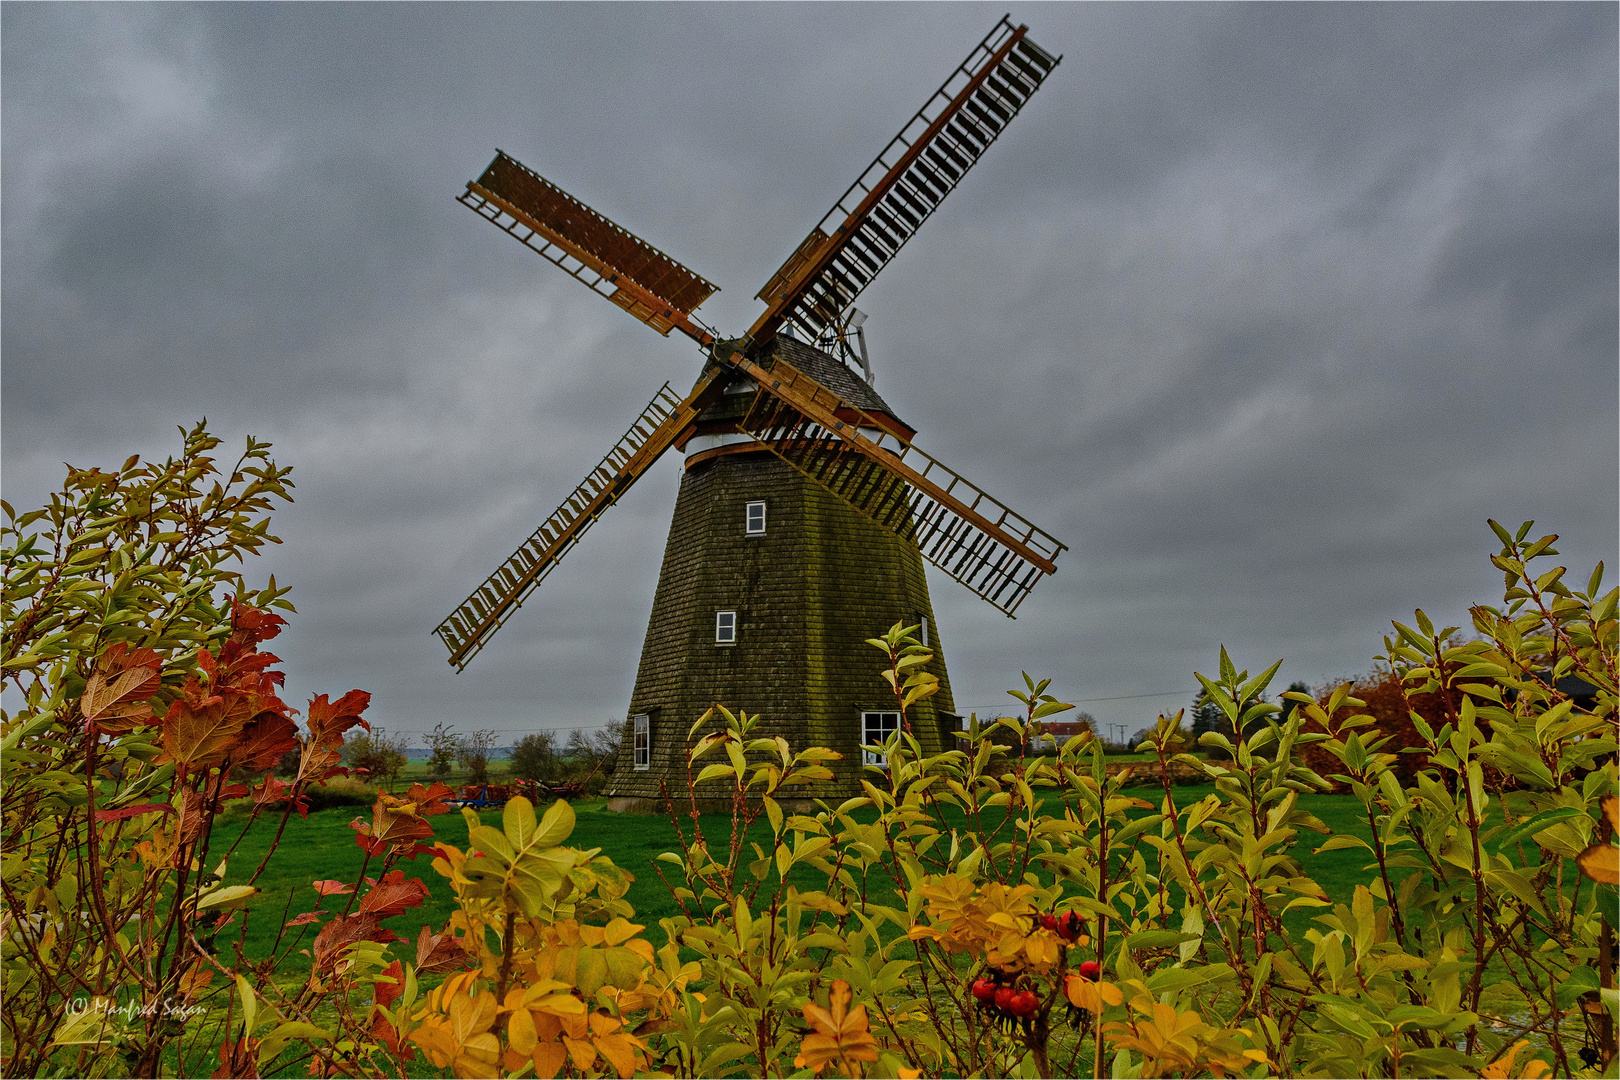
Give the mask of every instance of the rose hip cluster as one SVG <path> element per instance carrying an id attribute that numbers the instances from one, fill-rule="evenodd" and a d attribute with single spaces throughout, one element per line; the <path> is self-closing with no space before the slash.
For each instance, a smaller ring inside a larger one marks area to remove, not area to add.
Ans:
<path id="1" fill-rule="evenodd" d="M 1081 935 L 1085 923 L 1078 914 L 1072 911 L 1064 915 L 1043 914 L 1038 917 L 1039 925 L 1058 936 L 1067 943 L 1074 943 Z"/>
<path id="2" fill-rule="evenodd" d="M 1022 1022 L 1026 1027 L 1041 1008 L 1041 999 L 1027 980 L 992 967 L 985 975 L 975 980 L 971 986 L 971 992 L 981 1011 L 988 1014 L 998 1023 L 1011 1028 Z M 1085 923 L 1078 914 L 1072 911 L 1064 915 L 1044 914 L 1033 917 L 1039 926 L 1051 932 L 1067 943 L 1075 943 L 1080 937 Z M 1100 965 L 1093 959 L 1081 963 L 1077 970 L 1080 978 L 1095 982 L 1101 977 Z"/>
<path id="3" fill-rule="evenodd" d="M 1040 1010 L 1040 1001 L 1036 993 L 1027 987 L 1021 988 L 1011 982 L 1003 983 L 1008 977 L 1006 973 L 998 969 L 991 969 L 986 977 L 979 978 L 972 984 L 971 991 L 981 1010 L 995 1015 L 995 1019 L 1011 1024 L 1034 1016 Z"/>

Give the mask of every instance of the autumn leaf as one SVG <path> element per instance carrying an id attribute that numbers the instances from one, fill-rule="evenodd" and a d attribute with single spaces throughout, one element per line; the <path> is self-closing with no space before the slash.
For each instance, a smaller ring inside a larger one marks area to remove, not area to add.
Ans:
<path id="1" fill-rule="evenodd" d="M 395 869 L 384 876 L 380 882 L 373 882 L 373 887 L 361 899 L 359 910 L 373 914 L 380 919 L 403 913 L 406 907 L 418 907 L 428 895 L 427 887 L 418 879 L 404 879 L 403 871 Z"/>
<path id="2" fill-rule="evenodd" d="M 1521 1039 L 1508 1048 L 1496 1061 L 1482 1069 L 1480 1073 L 1481 1080 L 1513 1080 L 1515 1059 L 1521 1050 L 1530 1045 L 1528 1041 Z M 1525 1065 L 1517 1080 L 1537 1080 L 1551 1075 L 1551 1069 L 1545 1061 L 1533 1056 Z"/>
<path id="3" fill-rule="evenodd" d="M 382 1007 L 387 1007 L 404 994 L 404 974 L 400 960 L 395 960 L 379 972 L 379 976 L 394 979 L 392 983 L 379 981 L 373 985 L 374 1003 Z"/>
<path id="4" fill-rule="evenodd" d="M 1065 979 L 1064 992 L 1068 1001 L 1077 1008 L 1084 1009 L 1095 1015 L 1101 1014 L 1104 1005 L 1120 1005 L 1123 1001 L 1123 993 L 1113 984 L 1087 979 L 1077 974 L 1070 973 Z"/>
<path id="5" fill-rule="evenodd" d="M 350 825 L 362 836 L 361 848 L 375 854 L 384 846 L 392 845 L 402 853 L 416 846 L 416 842 L 433 836 L 432 826 L 422 819 L 415 802 L 380 792 L 373 808 L 373 819 L 369 825 L 358 818 Z"/>
<path id="6" fill-rule="evenodd" d="M 377 917 L 369 913 L 357 913 L 336 918 L 325 925 L 317 935 L 312 945 L 313 954 L 317 969 L 329 969 L 336 964 L 345 946 L 366 940 L 372 940 L 382 931 Z"/>
<path id="7" fill-rule="evenodd" d="M 421 929 L 417 941 L 416 969 L 419 976 L 428 974 L 461 971 L 477 963 L 450 931 L 434 935 L 425 924 Z"/>
<path id="8" fill-rule="evenodd" d="M 175 808 L 169 803 L 144 803 L 139 805 L 107 810 L 96 810 L 92 818 L 97 822 L 106 822 L 123 820 L 144 814 L 157 812 L 175 814 Z"/>
<path id="9" fill-rule="evenodd" d="M 98 659 L 79 702 L 80 711 L 89 725 L 109 734 L 128 733 L 139 727 L 158 723 L 148 702 L 161 688 L 162 657 L 153 649 L 130 650 L 124 642 L 113 645 Z"/>
<path id="10" fill-rule="evenodd" d="M 1577 857 L 1577 863 L 1581 871 L 1587 876 L 1598 882 L 1611 885 L 1620 884 L 1620 847 L 1605 839 L 1590 846 Z M 1620 798 L 1610 796 L 1602 802 L 1602 811 L 1609 824 L 1608 832 L 1612 836 L 1620 832 Z"/>
<path id="11" fill-rule="evenodd" d="M 268 711 L 259 714 L 248 723 L 230 754 L 232 761 L 246 769 L 256 771 L 274 766 L 284 754 L 298 748 L 298 728 L 291 718 L 283 713 Z"/>
<path id="12" fill-rule="evenodd" d="M 342 746 L 345 733 L 352 727 L 359 725 L 369 731 L 370 727 L 361 715 L 369 704 L 370 694 L 359 690 L 352 690 L 335 702 L 329 702 L 325 693 L 310 700 L 305 720 L 313 743 L 324 750 L 335 751 Z"/>
<path id="13" fill-rule="evenodd" d="M 183 768 L 204 767 L 221 764 L 254 713 L 250 702 L 240 695 L 207 695 L 195 680 L 188 680 L 182 699 L 173 703 L 161 722 L 163 754 L 158 758 L 159 763 L 172 762 Z"/>
<path id="14" fill-rule="evenodd" d="M 311 887 L 321 896 L 338 894 L 339 895 L 351 893 L 356 889 L 354 884 L 346 883 L 331 879 L 324 879 L 311 882 Z"/>
<path id="15" fill-rule="evenodd" d="M 876 1039 L 870 1034 L 868 1017 L 864 1005 L 849 1008 L 853 993 L 846 981 L 839 979 L 833 982 L 830 997 L 830 1009 L 824 1009 L 813 1002 L 807 1002 L 802 1009 L 803 1014 L 814 1030 L 804 1038 L 800 1053 L 795 1059 L 795 1067 L 808 1067 L 818 1074 L 829 1065 L 837 1063 L 848 1077 L 858 1077 L 861 1073 L 859 1062 L 876 1062 L 878 1058 Z"/>
<path id="16" fill-rule="evenodd" d="M 326 910 L 315 910 L 302 913 L 287 921 L 285 925 L 289 927 L 309 924 L 318 921 L 318 919 L 331 913 Z"/>
<path id="17" fill-rule="evenodd" d="M 211 1075 L 211 1080 L 218 1078 L 256 1078 L 260 1075 L 257 1068 L 259 1040 L 245 1035 L 240 1039 L 223 1042 L 219 1049 L 220 1066 Z"/>
<path id="18" fill-rule="evenodd" d="M 407 791 L 405 798 L 417 805 L 417 813 L 423 816 L 432 816 L 448 812 L 452 807 L 442 800 L 455 795 L 453 789 L 435 781 L 430 787 L 424 788 L 420 783 L 413 783 Z"/>

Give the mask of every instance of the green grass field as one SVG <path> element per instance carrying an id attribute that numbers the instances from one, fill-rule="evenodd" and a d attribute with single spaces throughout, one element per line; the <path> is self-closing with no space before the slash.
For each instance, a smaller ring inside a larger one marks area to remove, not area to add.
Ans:
<path id="1" fill-rule="evenodd" d="M 251 906 L 245 945 L 248 956 L 264 957 L 274 945 L 285 918 L 318 908 L 337 914 L 348 900 L 342 896 L 317 897 L 309 885 L 320 878 L 354 882 L 364 860 L 349 823 L 356 816 L 369 820 L 369 810 L 357 807 L 312 812 L 307 820 L 291 816 L 275 856 L 259 882 L 262 893 Z M 637 921 L 656 929 L 658 919 L 677 913 L 674 902 L 654 867 L 658 854 L 679 849 L 673 828 L 668 818 L 612 813 L 601 799 L 575 802 L 577 824 L 569 846 L 599 849 L 636 878 L 627 896 L 637 911 Z M 1355 884 L 1371 880 L 1370 854 L 1358 849 L 1343 849 L 1318 855 L 1309 854 L 1322 838 L 1306 833 L 1297 852 L 1307 870 L 1332 897 L 1348 899 Z M 433 871 L 426 856 L 402 864 L 407 876 L 420 877 L 430 890 L 426 903 L 388 921 L 395 932 L 412 941 L 421 925 L 442 927 L 454 908 L 447 882 Z M 1305 795 L 1300 803 L 1336 833 L 1369 837 L 1359 804 L 1349 796 Z M 239 881 L 258 864 L 273 838 L 278 818 L 254 822 L 231 858 L 230 880 Z M 459 812 L 432 818 L 436 839 L 466 849 L 468 830 Z M 729 818 L 706 814 L 700 819 L 711 848 L 722 850 L 729 839 Z M 1184 786 L 1175 789 L 1178 805 L 1186 806 L 1212 792 L 1212 786 Z M 234 841 L 243 823 L 222 821 L 215 832 L 216 851 Z M 806 867 L 795 870 L 794 881 L 802 888 L 816 887 L 814 871 Z M 1299 933 L 1309 925 L 1310 911 L 1290 912 L 1289 923 Z M 304 936 L 299 948 L 306 948 L 316 926 L 305 926 L 287 932 Z M 479 815 L 486 823 L 498 825 L 501 812 L 489 809 Z M 1155 789 L 1135 789 L 1142 797 L 1155 802 Z M 761 820 L 756 839 L 763 842 L 768 835 Z M 648 936 L 661 944 L 662 933 L 653 928 Z"/>

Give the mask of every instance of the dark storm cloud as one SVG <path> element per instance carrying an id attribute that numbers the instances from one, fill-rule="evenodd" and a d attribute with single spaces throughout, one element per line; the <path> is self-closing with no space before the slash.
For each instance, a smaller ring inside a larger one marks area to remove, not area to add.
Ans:
<path id="1" fill-rule="evenodd" d="M 452 675 L 428 630 L 570 491 L 665 378 L 681 390 L 699 365 L 688 343 L 658 339 L 450 201 L 500 146 L 723 286 L 701 314 L 731 334 L 753 321 L 753 291 L 1002 10 L 974 5 L 6 5 L 2 7 L 5 496 L 23 506 L 39 499 L 61 467 L 173 451 L 173 426 L 205 414 L 222 435 L 270 437 L 300 485 L 276 526 L 287 542 L 258 568 L 293 583 L 301 612 L 279 643 L 297 689 L 372 688 L 384 722 L 401 729 L 589 724 L 623 714 L 680 466 L 664 460 L 592 532 L 466 675 Z M 1613 555 L 1616 536 L 1616 9 L 1611 5 L 1311 5 L 1036 5 L 1013 13 L 1065 62 L 979 166 L 862 299 L 882 390 L 930 450 L 1072 546 L 1012 623 L 942 576 L 932 586 L 959 704 L 998 707 L 1022 668 L 1081 699 L 1185 689 L 1225 642 L 1251 670 L 1287 656 L 1283 677 L 1317 681 L 1367 669 L 1388 621 L 1422 605 L 1453 621 L 1493 588 L 1484 518 L 1534 518 L 1567 534 L 1570 566 Z M 1098 719 L 1141 726 L 1175 697 L 1096 702 Z"/>

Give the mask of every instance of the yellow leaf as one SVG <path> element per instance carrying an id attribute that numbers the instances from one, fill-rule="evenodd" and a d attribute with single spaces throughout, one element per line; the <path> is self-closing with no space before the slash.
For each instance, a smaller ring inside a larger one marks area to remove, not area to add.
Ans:
<path id="1" fill-rule="evenodd" d="M 510 1046 L 520 1054 L 526 1056 L 532 1054 L 538 1044 L 533 1017 L 527 1009 L 519 1009 L 511 1013 L 508 1021 L 507 1036 Z"/>

